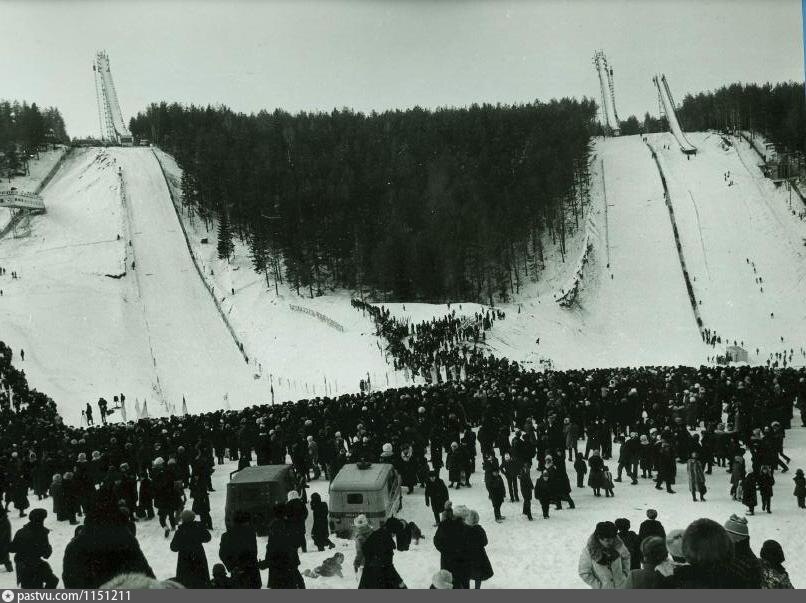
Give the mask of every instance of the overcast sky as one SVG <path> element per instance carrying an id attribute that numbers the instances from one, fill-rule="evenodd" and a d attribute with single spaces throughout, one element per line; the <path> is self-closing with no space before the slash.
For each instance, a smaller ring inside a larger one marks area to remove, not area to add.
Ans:
<path id="1" fill-rule="evenodd" d="M 363 111 L 411 107 L 462 106 L 477 102 L 517 103 L 563 96 L 598 96 L 598 82 L 591 60 L 594 49 L 603 48 L 615 72 L 617 108 L 621 118 L 659 109 L 650 76 L 664 71 L 678 103 L 686 93 L 712 89 L 727 83 L 804 80 L 802 0 L 594 0 L 496 2 L 410 1 L 229 2 L 222 1 L 13 2 L 0 0 L 2 47 L 0 51 L 0 98 L 23 99 L 61 108 L 70 135 L 99 134 L 92 67 L 95 51 L 106 48 L 125 119 L 159 99 L 199 104 L 222 103 L 240 111 L 281 108 L 292 112 L 348 106 Z"/>

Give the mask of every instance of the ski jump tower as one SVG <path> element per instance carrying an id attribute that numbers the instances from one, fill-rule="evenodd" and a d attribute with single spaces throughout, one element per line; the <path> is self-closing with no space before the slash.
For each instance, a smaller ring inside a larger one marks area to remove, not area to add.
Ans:
<path id="1" fill-rule="evenodd" d="M 124 122 L 111 73 L 108 56 L 105 51 L 101 51 L 96 54 L 95 61 L 93 65 L 101 133 L 101 140 L 113 144 L 127 146 L 131 145 L 133 139 Z"/>
<path id="2" fill-rule="evenodd" d="M 666 116 L 671 132 L 677 141 L 681 149 L 684 154 L 696 154 L 697 150 L 695 146 L 688 140 L 680 125 L 676 115 L 675 104 L 669 88 L 667 80 L 664 74 L 653 76 L 652 80 L 658 92 L 662 112 Z"/>
<path id="3" fill-rule="evenodd" d="M 613 78 L 613 70 L 609 66 L 605 55 L 602 50 L 598 50 L 594 53 L 593 62 L 599 78 L 602 98 L 602 112 L 606 131 L 614 136 L 620 136 L 620 124 L 616 108 Z"/>

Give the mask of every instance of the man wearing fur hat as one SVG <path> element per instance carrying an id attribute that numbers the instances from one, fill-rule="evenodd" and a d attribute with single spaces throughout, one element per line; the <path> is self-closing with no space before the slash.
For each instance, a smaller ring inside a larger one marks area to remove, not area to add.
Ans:
<path id="1" fill-rule="evenodd" d="M 611 522 L 607 521 L 598 523 L 594 532 L 589 538 L 580 556 L 578 568 L 579 577 L 593 589 L 612 589 L 625 588 L 630 573 L 631 563 L 631 554 L 618 536 L 616 526 Z"/>

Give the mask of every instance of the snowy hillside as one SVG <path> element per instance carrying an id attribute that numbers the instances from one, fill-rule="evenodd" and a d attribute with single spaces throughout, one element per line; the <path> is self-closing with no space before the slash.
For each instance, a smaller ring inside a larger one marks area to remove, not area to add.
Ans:
<path id="1" fill-rule="evenodd" d="M 247 247 L 239 242 L 231 262 L 217 260 L 216 233 L 184 213 L 178 221 L 160 165 L 151 148 L 75 150 L 43 192 L 48 213 L 32 218 L 30 237 L 0 240 L 0 262 L 10 273 L 0 279 L 3 337 L 12 347 L 26 349 L 25 369 L 33 385 L 55 398 L 68 421 L 78 423 L 83 404 L 124 391 L 129 401 L 148 399 L 152 415 L 180 410 L 183 395 L 191 412 L 270 401 L 273 386 L 276 401 L 355 391 L 368 374 L 374 387 L 403 386 L 407 378 L 389 364 L 370 318 L 350 307 L 349 292 L 336 292 L 312 300 L 281 285 L 278 292 L 253 270 Z M 651 364 L 701 364 L 724 350 L 724 343 L 713 348 L 702 342 L 689 301 L 657 165 L 640 136 L 596 140 L 591 162 L 592 202 L 585 225 L 570 239 L 565 264 L 550 245 L 545 245 L 550 264 L 538 283 L 526 285 L 517 300 L 502 306 L 508 315 L 488 333 L 488 350 L 538 369 Z M 800 310 L 806 289 L 803 239 L 806 225 L 789 211 L 787 193 L 762 177 L 756 155 L 747 143 L 734 138 L 728 147 L 717 134 L 691 134 L 700 153 L 687 160 L 668 133 L 648 136 L 668 185 L 684 255 L 704 326 L 728 340 L 746 344 L 751 362 L 764 364 L 772 353 L 793 347 L 793 364 L 804 363 L 801 347 L 806 339 L 806 315 Z M 586 232 L 593 244 L 576 301 L 566 309 L 552 298 L 573 273 Z M 481 307 L 458 301 L 452 305 L 388 304 L 395 314 L 418 321 L 455 311 L 471 314 Z M 159 155 L 168 178 L 176 187 L 181 174 L 170 157 Z M 125 184 L 127 205 L 121 196 L 119 167 Z M 185 225 L 193 255 L 188 251 L 181 225 Z"/>
<path id="2" fill-rule="evenodd" d="M 30 237 L 0 239 L 0 264 L 8 271 L 0 280 L 4 294 L 0 300 L 0 321 L 3 339 L 16 349 L 25 349 L 26 355 L 21 365 L 33 386 L 53 397 L 66 421 L 78 424 L 82 405 L 103 395 L 109 399 L 120 391 L 148 393 L 151 388 L 153 368 L 143 336 L 142 313 L 138 310 L 136 290 L 131 279 L 119 278 L 124 269 L 126 251 L 124 241 L 117 239 L 125 227 L 114 160 L 106 150 L 76 149 L 42 193 L 47 209 L 46 214 L 32 218 Z M 17 271 L 20 279 L 11 279 L 11 271 Z"/>
<path id="3" fill-rule="evenodd" d="M 268 286 L 264 275 L 253 269 L 247 244 L 236 240 L 234 254 L 229 262 L 218 258 L 216 246 L 217 234 L 215 227 L 208 233 L 201 220 L 182 210 L 182 217 L 191 246 L 208 284 L 213 290 L 255 370 L 261 376 L 265 393 L 273 384 L 276 400 L 298 399 L 320 395 L 334 395 L 358 391 L 360 381 L 368 376 L 374 387 L 401 386 L 409 382 L 402 371 L 395 371 L 383 352 L 384 342 L 374 335 L 374 325 L 371 319 L 351 307 L 349 292 L 340 291 L 311 299 L 306 294 L 299 295 L 286 283 L 279 284 L 277 296 L 273 280 Z M 178 198 L 181 171 L 169 155 L 156 150 Z M 318 312 L 320 317 L 305 312 Z M 200 243 L 207 237 L 209 244 Z"/>
<path id="4" fill-rule="evenodd" d="M 677 363 L 698 364 L 725 352 L 726 341 L 744 343 L 753 364 L 763 364 L 775 353 L 793 349 L 792 364 L 802 365 L 806 359 L 800 347 L 806 348 L 806 315 L 801 308 L 806 291 L 803 239 L 806 235 L 806 224 L 789 210 L 789 194 L 761 175 L 758 157 L 746 142 L 733 138 L 726 151 L 718 134 L 696 133 L 689 136 L 700 152 L 687 160 L 670 134 L 649 135 L 648 140 L 657 153 L 668 184 L 685 259 L 704 326 L 724 338 L 721 345 L 707 346 L 700 337 L 685 286 L 659 173 L 646 144 L 637 136 L 597 140 L 592 165 L 595 239 L 592 261 L 584 268 L 581 292 L 576 303 L 566 310 L 545 296 L 505 305 L 508 320 L 497 322 L 488 341 L 494 353 L 536 366 L 539 358 L 550 358 L 555 368 Z M 802 203 L 793 195 L 795 213 L 803 211 Z M 567 271 L 575 269 L 568 261 Z"/>

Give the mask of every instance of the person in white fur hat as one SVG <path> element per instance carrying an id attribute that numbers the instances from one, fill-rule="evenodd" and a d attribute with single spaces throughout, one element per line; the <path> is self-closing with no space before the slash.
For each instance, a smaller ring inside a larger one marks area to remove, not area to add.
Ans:
<path id="1" fill-rule="evenodd" d="M 435 573 L 432 578 L 432 583 L 429 589 L 453 589 L 453 577 L 450 571 L 442 569 Z"/>

